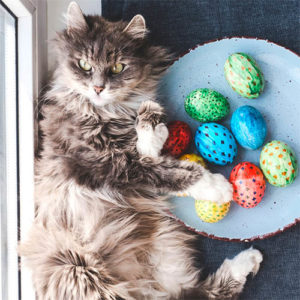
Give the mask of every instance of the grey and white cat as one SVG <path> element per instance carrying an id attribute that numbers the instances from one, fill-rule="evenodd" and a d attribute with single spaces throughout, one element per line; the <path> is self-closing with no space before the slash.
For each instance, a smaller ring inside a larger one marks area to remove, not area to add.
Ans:
<path id="1" fill-rule="evenodd" d="M 197 164 L 160 156 L 160 151 L 168 135 L 163 108 L 155 102 L 157 82 L 170 63 L 171 57 L 165 49 L 147 43 L 145 22 L 142 16 L 136 15 L 130 23 L 122 22 L 111 23 L 98 16 L 84 16 L 76 3 L 72 2 L 67 11 L 67 29 L 58 34 L 53 46 L 56 51 L 57 62 L 54 75 L 43 98 L 41 125 L 42 148 L 36 164 L 35 219 L 27 240 L 22 241 L 19 248 L 20 254 L 32 271 L 34 284 L 39 300 L 52 300 L 181 299 L 233 299 L 242 291 L 247 275 L 258 271 L 262 258 L 260 251 L 251 248 L 242 252 L 232 259 L 226 259 L 219 269 L 204 281 L 199 280 L 200 270 L 194 266 L 195 251 L 191 245 L 195 237 L 167 215 L 167 202 L 160 195 L 184 192 L 194 197 L 223 203 L 232 200 L 232 187 L 221 174 L 212 174 Z"/>

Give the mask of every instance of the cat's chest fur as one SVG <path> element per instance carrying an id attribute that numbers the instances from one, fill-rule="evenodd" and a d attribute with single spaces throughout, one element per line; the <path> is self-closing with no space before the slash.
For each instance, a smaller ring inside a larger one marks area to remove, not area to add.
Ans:
<path id="1" fill-rule="evenodd" d="M 104 185 L 102 188 L 92 189 L 78 182 L 77 176 L 81 176 L 79 165 L 89 171 L 89 176 L 93 176 L 93 171 L 90 165 L 93 161 L 102 162 L 109 169 L 112 161 L 126 155 L 133 156 L 137 155 L 136 146 L 135 114 L 124 114 L 118 118 L 94 116 L 86 116 L 79 118 L 74 115 L 61 111 L 54 104 L 44 108 L 44 118 L 41 122 L 41 128 L 44 135 L 43 140 L 43 149 L 41 153 L 41 158 L 36 165 L 36 198 L 37 218 L 45 225 L 57 224 L 61 226 L 71 228 L 79 234 L 84 233 L 85 237 L 89 238 L 99 222 L 110 211 L 119 207 L 123 198 L 115 191 Z"/>
<path id="2" fill-rule="evenodd" d="M 135 128 L 135 111 L 129 111 L 130 113 L 119 116 L 113 114 L 109 115 L 104 111 L 102 116 L 96 114 L 92 115 L 76 115 L 61 111 L 59 107 L 52 105 L 44 109 L 45 117 L 41 124 L 41 128 L 44 135 L 44 143 L 47 149 L 43 154 L 48 151 L 58 155 L 73 155 L 77 152 L 82 151 L 82 147 L 87 147 L 94 155 L 109 151 L 113 152 L 126 151 L 134 151 L 137 138 Z"/>

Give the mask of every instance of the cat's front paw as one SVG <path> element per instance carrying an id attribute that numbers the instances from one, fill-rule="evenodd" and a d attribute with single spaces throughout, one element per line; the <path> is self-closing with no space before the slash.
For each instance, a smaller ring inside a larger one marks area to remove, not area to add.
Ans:
<path id="1" fill-rule="evenodd" d="M 232 186 L 224 176 L 220 174 L 213 174 L 207 171 L 205 171 L 200 179 L 186 191 L 188 195 L 196 199 L 212 201 L 213 202 L 217 202 L 218 204 L 222 204 L 231 201 L 233 197 L 233 190 Z"/>
<path id="2" fill-rule="evenodd" d="M 140 122 L 150 124 L 154 127 L 160 123 L 164 123 L 166 118 L 163 108 L 160 104 L 154 101 L 149 100 L 147 101 L 143 101 L 138 110 L 137 121 L 137 126 Z"/>
<path id="3" fill-rule="evenodd" d="M 142 103 L 141 107 L 139 109 L 136 124 L 136 129 L 138 138 L 136 147 L 140 155 L 144 156 L 148 156 L 155 157 L 159 156 L 165 142 L 168 137 L 169 132 L 164 122 L 165 120 L 165 115 L 161 106 L 157 103 L 153 101 L 147 101 Z"/>

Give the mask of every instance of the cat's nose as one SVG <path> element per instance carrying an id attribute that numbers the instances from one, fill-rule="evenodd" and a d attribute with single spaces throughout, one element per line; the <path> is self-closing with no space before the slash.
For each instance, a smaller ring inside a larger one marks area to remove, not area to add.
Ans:
<path id="1" fill-rule="evenodd" d="M 104 89 L 104 87 L 98 86 L 97 87 L 95 84 L 94 89 L 97 95 L 99 95 Z"/>

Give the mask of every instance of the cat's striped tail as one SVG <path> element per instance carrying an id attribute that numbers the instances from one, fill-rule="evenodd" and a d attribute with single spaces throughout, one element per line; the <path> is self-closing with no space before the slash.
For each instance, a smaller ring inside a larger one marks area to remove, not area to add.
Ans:
<path id="1" fill-rule="evenodd" d="M 84 248 L 77 245 L 69 239 L 68 235 L 64 235 L 64 240 L 58 240 L 62 237 L 51 235 L 46 230 L 36 229 L 31 232 L 30 239 L 26 242 L 22 242 L 19 246 L 19 253 L 24 259 L 24 263 L 32 270 L 33 276 L 33 281 L 39 300 L 100 300 L 134 299 L 128 293 L 125 285 L 117 282 L 110 274 L 106 268 L 99 254 L 86 252 Z"/>

